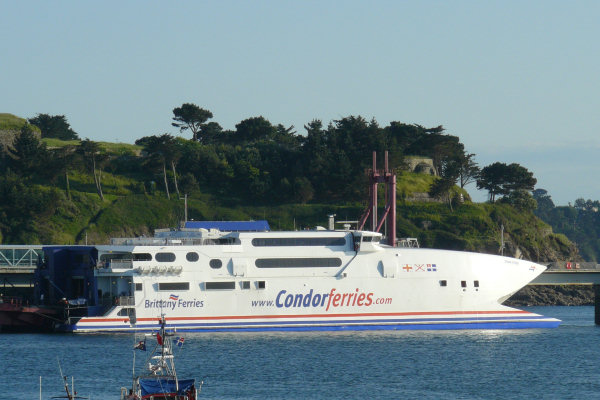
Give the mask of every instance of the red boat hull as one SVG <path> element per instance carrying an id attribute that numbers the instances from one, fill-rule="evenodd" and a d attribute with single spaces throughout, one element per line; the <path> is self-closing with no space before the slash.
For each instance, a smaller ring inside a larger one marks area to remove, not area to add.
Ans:
<path id="1" fill-rule="evenodd" d="M 23 305 L 18 302 L 4 302 L 0 304 L 0 331 L 5 332 L 52 332 L 58 319 L 58 310 L 47 307 L 31 306 Z"/>

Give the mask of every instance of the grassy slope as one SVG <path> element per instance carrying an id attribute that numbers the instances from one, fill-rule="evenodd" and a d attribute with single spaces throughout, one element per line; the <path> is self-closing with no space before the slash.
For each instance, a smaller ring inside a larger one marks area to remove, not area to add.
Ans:
<path id="1" fill-rule="evenodd" d="M 113 155 L 139 155 L 143 147 L 137 145 L 124 143 L 97 142 L 100 146 L 100 148 Z M 43 138 L 42 141 L 50 148 L 58 148 L 70 145 L 73 146 L 77 146 L 82 141 L 74 140 L 66 141 L 54 138 Z"/>
<path id="2" fill-rule="evenodd" d="M 408 203 L 398 206 L 398 233 L 400 237 L 417 237 L 422 246 L 460 250 L 479 251 L 496 254 L 500 245 L 500 225 L 504 223 L 508 254 L 513 254 L 517 246 L 525 258 L 537 261 L 551 261 L 565 258 L 572 250 L 572 244 L 562 235 L 553 234 L 548 226 L 530 214 L 522 214 L 505 205 L 497 205 L 466 203 L 451 211 L 447 205 L 439 203 Z M 44 238 L 38 242 L 49 243 L 85 243 L 87 233 L 88 243 L 107 243 L 111 237 L 150 235 L 155 228 L 175 227 L 184 218 L 183 201 L 173 198 L 169 200 L 160 192 L 155 195 L 131 194 L 120 196 L 107 194 L 105 202 L 101 202 L 95 193 L 72 191 L 72 201 L 64 200 L 49 220 L 36 227 L 36 234 Z M 188 218 L 198 220 L 234 220 L 267 219 L 274 230 L 311 228 L 317 225 L 327 226 L 327 214 L 336 213 L 336 220 L 357 220 L 362 213 L 363 205 L 358 203 L 344 206 L 325 204 L 287 204 L 274 207 L 227 207 L 220 204 L 218 199 L 205 194 L 197 193 L 188 198 Z"/>
<path id="3" fill-rule="evenodd" d="M 451 210 L 447 205 L 439 203 L 413 203 L 403 200 L 414 193 L 427 192 L 435 177 L 404 172 L 398 176 L 397 191 L 398 200 L 397 220 L 399 237 L 417 237 L 423 247 L 432 247 L 497 253 L 500 245 L 500 225 L 504 224 L 509 255 L 517 246 L 527 259 L 546 261 L 562 258 L 573 250 L 570 242 L 562 235 L 553 234 L 549 226 L 529 213 L 520 213 L 511 207 L 500 204 L 478 204 L 467 202 Z M 36 223 L 30 237 L 36 238 L 35 242 L 59 244 L 84 243 L 87 235 L 87 243 L 107 243 L 111 237 L 151 234 L 155 228 L 175 227 L 184 216 L 183 201 L 176 199 L 167 200 L 163 193 L 158 190 L 155 195 L 141 194 L 139 182 L 132 178 L 103 172 L 103 188 L 106 200 L 102 203 L 96 193 L 92 177 L 86 173 L 71 173 L 70 179 L 72 200 L 62 199 L 59 206 L 49 219 Z M 188 205 L 190 219 L 203 220 L 234 220 L 267 219 L 274 230 L 311 228 L 317 225 L 327 226 L 327 215 L 334 213 L 337 220 L 358 220 L 366 204 L 357 202 L 344 205 L 322 204 L 286 204 L 275 207 L 225 206 L 220 199 L 199 191 L 190 195 Z M 140 146 L 118 143 L 101 143 L 105 150 L 115 155 L 138 155 Z M 50 148 L 79 142 L 66 142 L 54 139 L 44 139 Z M 56 188 L 64 195 L 64 181 L 59 181 Z M 468 201 L 469 196 L 463 189 L 455 188 L 455 193 L 462 193 Z M 384 199 L 383 187 L 379 198 Z"/>
<path id="4" fill-rule="evenodd" d="M 27 122 L 27 120 L 8 113 L 0 113 L 0 130 L 19 131 Z M 39 127 L 31 125 L 32 130 L 36 132 L 40 132 Z"/>

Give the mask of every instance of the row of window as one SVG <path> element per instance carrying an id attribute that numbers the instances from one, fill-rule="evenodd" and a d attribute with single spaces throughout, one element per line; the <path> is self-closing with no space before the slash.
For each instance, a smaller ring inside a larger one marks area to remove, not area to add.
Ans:
<path id="1" fill-rule="evenodd" d="M 158 282 L 158 291 L 188 291 L 190 287 L 189 282 Z M 215 282 L 205 282 L 204 285 L 206 290 L 230 290 L 235 289 L 236 281 L 217 281 Z M 257 281 L 255 286 L 259 289 L 265 289 L 266 285 L 266 281 Z M 241 289 L 250 289 L 250 281 L 241 281 Z M 141 283 L 136 283 L 136 290 L 141 290 Z"/>
<path id="2" fill-rule="evenodd" d="M 343 237 L 326 237 L 320 238 L 298 237 L 294 237 L 292 238 L 258 238 L 252 239 L 252 245 L 256 247 L 267 247 L 274 246 L 272 247 L 285 246 L 346 246 L 346 239 Z"/>
<path id="3" fill-rule="evenodd" d="M 156 253 L 154 257 L 156 262 L 174 262 L 176 259 L 176 254 L 169 252 L 159 252 L 161 253 Z M 152 254 L 148 253 L 133 253 L 132 256 L 133 261 L 152 261 L 153 259 Z M 195 252 L 188 252 L 186 255 L 186 260 L 190 262 L 197 262 L 199 259 L 199 254 Z"/>
<path id="4" fill-rule="evenodd" d="M 447 280 L 440 280 L 439 282 L 440 286 L 445 287 L 447 286 Z M 478 288 L 479 288 L 479 282 L 478 280 L 474 280 L 473 283 L 473 287 Z M 465 280 L 461 281 L 461 286 L 462 288 L 466 288 L 467 286 L 467 281 L 463 281 Z"/>
<path id="5" fill-rule="evenodd" d="M 255 262 L 256 267 L 261 268 L 321 268 L 340 267 L 343 261 L 339 258 L 329 257 L 331 258 L 273 258 L 257 259 Z M 171 262 L 175 261 L 175 253 L 156 253 L 155 258 L 157 262 Z M 152 261 L 152 255 L 148 253 L 133 253 L 134 260 L 141 261 Z M 214 269 L 218 269 L 222 267 L 223 263 L 220 259 L 210 259 L 209 266 Z M 195 262 L 199 260 L 199 254 L 194 252 L 190 252 L 185 255 L 188 262 Z"/>
<path id="6" fill-rule="evenodd" d="M 189 282 L 158 282 L 158 291 L 188 291 L 190 286 Z M 235 281 L 220 281 L 218 282 L 205 282 L 205 288 L 208 290 L 235 289 Z M 242 289 L 250 289 L 250 281 L 242 281 L 241 285 Z M 265 289 L 265 281 L 258 281 L 256 286 L 260 289 Z M 135 283 L 135 291 L 142 291 L 142 283 Z M 447 287 L 447 280 L 440 280 L 439 283 L 441 287 Z M 467 281 L 461 281 L 461 288 L 467 288 Z M 479 281 L 475 280 L 472 287 L 479 288 Z"/>

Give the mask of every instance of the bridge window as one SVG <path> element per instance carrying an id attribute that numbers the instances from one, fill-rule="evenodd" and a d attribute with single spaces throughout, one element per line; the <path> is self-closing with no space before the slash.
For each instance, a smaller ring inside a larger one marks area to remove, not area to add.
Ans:
<path id="1" fill-rule="evenodd" d="M 100 261 L 104 262 L 117 261 L 129 261 L 133 258 L 131 253 L 125 252 L 127 253 L 108 253 L 100 255 Z"/>
<path id="2" fill-rule="evenodd" d="M 133 253 L 132 255 L 133 261 L 152 261 L 152 255 L 148 253 Z"/>
<path id="3" fill-rule="evenodd" d="M 238 237 L 223 237 L 221 238 L 212 238 L 204 239 L 202 243 L 204 245 L 238 245 L 242 243 Z"/>
<path id="4" fill-rule="evenodd" d="M 259 268 L 310 268 L 333 267 L 337 267 L 341 266 L 342 262 L 340 258 L 271 258 L 267 259 L 257 259 L 254 264 Z"/>
<path id="5" fill-rule="evenodd" d="M 174 253 L 166 252 L 162 252 L 164 253 L 158 253 L 155 255 L 156 261 L 161 262 L 171 262 L 175 261 L 176 258 Z"/>
<path id="6" fill-rule="evenodd" d="M 319 238 L 297 237 L 292 238 L 256 238 L 252 240 L 252 245 L 256 247 L 285 246 L 346 246 L 346 239 L 343 237 L 327 237 Z"/>
<path id="7" fill-rule="evenodd" d="M 362 241 L 365 242 L 378 242 L 380 238 L 379 236 L 362 236 Z"/>
<path id="8" fill-rule="evenodd" d="M 158 283 L 158 290 L 161 291 L 176 291 L 178 290 L 185 291 L 189 290 L 189 282 L 161 282 L 163 283 Z"/>

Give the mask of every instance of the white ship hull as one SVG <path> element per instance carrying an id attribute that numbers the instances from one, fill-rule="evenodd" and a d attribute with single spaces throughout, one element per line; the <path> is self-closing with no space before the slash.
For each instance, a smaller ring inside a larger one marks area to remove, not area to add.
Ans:
<path id="1" fill-rule="evenodd" d="M 132 262 L 117 262 L 113 259 L 97 271 L 99 289 L 124 296 L 128 300 L 117 305 L 101 316 L 81 318 L 69 328 L 76 332 L 153 330 L 161 313 L 165 315 L 168 329 L 195 331 L 270 331 L 401 329 L 501 329 L 557 327 L 561 321 L 500 305 L 511 295 L 543 272 L 546 267 L 531 262 L 504 257 L 464 252 L 411 248 L 392 248 L 376 243 L 377 234 L 370 232 L 326 231 L 235 233 L 227 235 L 229 242 L 196 240 L 196 244 L 165 240 L 164 244 L 132 244 L 117 246 L 97 246 L 100 254 L 132 254 Z"/>

